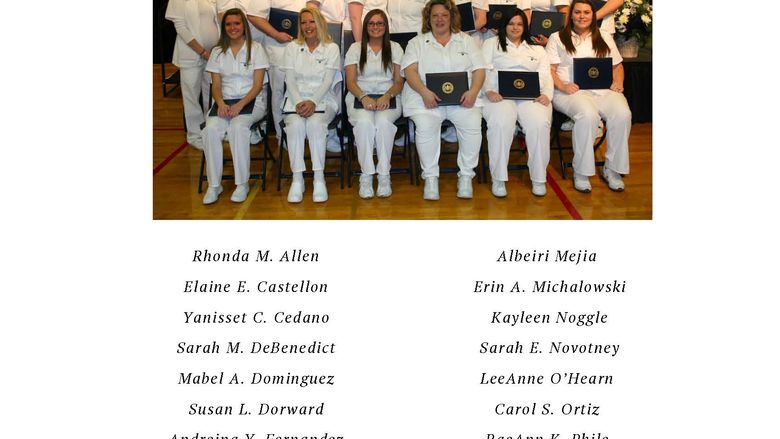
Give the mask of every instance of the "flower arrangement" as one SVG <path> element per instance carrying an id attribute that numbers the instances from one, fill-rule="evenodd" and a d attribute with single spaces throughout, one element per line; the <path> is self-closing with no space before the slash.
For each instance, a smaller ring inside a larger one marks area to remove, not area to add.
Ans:
<path id="1" fill-rule="evenodd" d="M 648 3 L 649 0 L 625 0 L 623 7 L 616 10 L 614 15 L 616 30 L 618 34 L 622 35 L 626 38 L 635 38 L 643 46 L 652 33 L 652 4 Z"/>

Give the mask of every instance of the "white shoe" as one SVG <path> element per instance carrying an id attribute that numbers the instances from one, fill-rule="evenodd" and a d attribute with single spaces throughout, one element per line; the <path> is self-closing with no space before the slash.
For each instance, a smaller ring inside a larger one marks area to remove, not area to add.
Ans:
<path id="1" fill-rule="evenodd" d="M 203 204 L 206 205 L 215 203 L 218 199 L 223 190 L 222 185 L 217 187 L 208 187 L 203 199 Z"/>
<path id="2" fill-rule="evenodd" d="M 255 128 L 250 130 L 250 144 L 257 144 L 261 142 L 263 138 L 258 128 Z"/>
<path id="3" fill-rule="evenodd" d="M 493 180 L 491 190 L 493 195 L 496 197 L 502 198 L 507 196 L 506 183 L 502 181 Z"/>
<path id="4" fill-rule="evenodd" d="M 565 131 L 569 131 L 573 130 L 574 125 L 574 121 L 571 119 L 567 119 L 561 126 L 561 130 Z"/>
<path id="5" fill-rule="evenodd" d="M 438 177 L 429 177 L 425 179 L 423 198 L 426 200 L 439 200 Z"/>
<path id="6" fill-rule="evenodd" d="M 453 127 L 449 127 L 441 134 L 441 138 L 446 142 L 451 143 L 456 143 L 458 142 L 457 133 L 456 129 Z"/>
<path id="7" fill-rule="evenodd" d="M 575 190 L 585 193 L 590 193 L 592 189 L 590 182 L 588 177 L 575 172 L 573 177 Z"/>
<path id="8" fill-rule="evenodd" d="M 457 184 L 457 197 L 464 199 L 470 199 L 473 197 L 472 178 L 469 176 L 459 176 Z"/>
<path id="9" fill-rule="evenodd" d="M 607 183 L 610 190 L 618 192 L 623 191 L 625 187 L 624 183 L 620 174 L 604 166 L 602 176 Z"/>
<path id="10" fill-rule="evenodd" d="M 545 196 L 547 192 L 546 185 L 546 183 L 544 183 L 532 182 L 532 193 L 534 196 L 541 197 Z"/>
<path id="11" fill-rule="evenodd" d="M 293 181 L 289 190 L 287 199 L 288 203 L 300 203 L 303 199 L 304 188 L 304 184 L 302 181 L 300 182 Z"/>
<path id="12" fill-rule="evenodd" d="M 359 197 L 363 199 L 369 199 L 374 197 L 373 182 L 373 175 L 369 174 L 361 174 L 359 182 Z"/>
<path id="13" fill-rule="evenodd" d="M 199 150 L 203 150 L 204 148 L 204 143 L 201 137 L 196 137 L 198 138 L 192 137 L 194 138 L 188 139 L 188 143 L 195 148 Z"/>
<path id="14" fill-rule="evenodd" d="M 378 178 L 377 196 L 381 198 L 386 198 L 392 196 L 391 179 L 390 175 L 379 175 Z"/>
<path id="15" fill-rule="evenodd" d="M 333 152 L 337 153 L 341 152 L 341 146 L 339 142 L 339 138 L 334 129 L 333 131 L 329 131 L 327 138 L 326 149 L 329 152 Z"/>
<path id="16" fill-rule="evenodd" d="M 236 186 L 236 188 L 230 198 L 232 202 L 239 203 L 243 202 L 246 200 L 249 190 L 248 184 L 241 184 Z"/>
<path id="17" fill-rule="evenodd" d="M 326 186 L 324 178 L 320 180 L 315 177 L 313 189 L 313 202 L 318 203 L 324 202 L 328 200 L 328 195 Z"/>

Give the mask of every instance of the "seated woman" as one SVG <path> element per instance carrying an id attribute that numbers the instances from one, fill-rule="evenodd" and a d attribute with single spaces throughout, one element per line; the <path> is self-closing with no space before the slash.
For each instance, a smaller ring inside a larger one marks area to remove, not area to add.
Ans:
<path id="1" fill-rule="evenodd" d="M 550 131 L 552 116 L 551 98 L 553 93 L 553 85 L 548 58 L 543 47 L 529 45 L 530 34 L 527 19 L 524 13 L 517 9 L 505 18 L 502 27 L 498 29 L 498 36 L 485 41 L 482 47 L 482 52 L 489 69 L 483 90 L 488 101 L 483 108 L 483 115 L 487 123 L 487 132 L 490 169 L 492 180 L 492 193 L 497 197 L 503 197 L 507 195 L 505 183 L 508 179 L 507 169 L 509 154 L 515 131 L 515 121 L 519 122 L 525 134 L 528 156 L 527 160 L 532 187 L 532 194 L 543 197 L 546 193 L 546 171 L 550 155 Z M 541 95 L 533 100 L 505 100 L 498 92 L 498 70 L 505 71 L 523 71 L 538 72 L 539 76 Z"/>
<path id="2" fill-rule="evenodd" d="M 252 124 L 262 118 L 266 111 L 265 94 L 261 92 L 263 88 L 264 76 L 269 63 L 265 52 L 260 44 L 252 41 L 246 17 L 240 9 L 234 8 L 225 12 L 221 21 L 220 36 L 219 42 L 212 52 L 205 70 L 211 73 L 212 81 L 212 95 L 217 114 L 208 117 L 204 135 L 208 182 L 209 186 L 203 199 L 204 205 L 216 202 L 222 191 L 223 149 L 222 141 L 226 131 L 231 150 L 236 188 L 231 197 L 232 202 L 242 202 L 247 198 L 250 161 L 249 147 L 250 143 L 250 128 Z"/>
<path id="3" fill-rule="evenodd" d="M 623 92 L 624 71 L 621 63 L 622 59 L 611 35 L 600 31 L 595 18 L 593 5 L 590 0 L 573 0 L 569 19 L 560 31 L 552 34 L 546 48 L 550 61 L 555 90 L 553 98 L 554 108 L 570 117 L 575 123 L 572 131 L 574 182 L 575 190 L 586 193 L 591 191 L 589 176 L 595 175 L 595 163 L 593 145 L 601 118 L 605 119 L 607 127 L 607 147 L 602 176 L 612 191 L 625 190 L 621 175 L 629 173 L 628 139 L 630 134 L 632 115 Z M 591 90 L 580 90 L 578 85 L 573 82 L 573 59 L 584 57 L 612 57 L 613 81 L 609 89 Z"/>
<path id="4" fill-rule="evenodd" d="M 299 14 L 299 26 L 297 39 L 286 46 L 281 67 L 285 74 L 286 90 L 283 103 L 284 119 L 290 163 L 293 179 L 288 195 L 288 203 L 302 202 L 304 189 L 303 173 L 306 168 L 304 161 L 304 141 L 308 138 L 312 168 L 314 175 L 313 202 L 325 202 L 328 198 L 324 175 L 326 149 L 327 127 L 329 123 L 336 115 L 340 98 L 333 86 L 336 75 L 340 68 L 340 50 L 328 34 L 325 20 L 317 9 L 303 8 Z"/>
<path id="5" fill-rule="evenodd" d="M 347 112 L 350 122 L 354 128 L 355 143 L 362 172 L 360 179 L 359 195 L 362 199 L 374 197 L 373 182 L 373 174 L 378 174 L 377 197 L 388 197 L 392 194 L 390 172 L 394 138 L 397 128 L 394 123 L 401 114 L 400 102 L 396 103 L 396 108 L 389 108 L 391 102 L 400 92 L 403 86 L 403 80 L 400 73 L 400 65 L 403 52 L 399 44 L 391 41 L 389 37 L 387 16 L 381 9 L 374 9 L 364 16 L 361 41 L 352 44 L 345 57 L 346 82 L 349 93 L 346 98 Z M 363 109 L 354 108 L 355 98 L 362 103 Z M 375 169 L 373 154 L 375 145 L 377 153 L 377 164 Z"/>
<path id="6" fill-rule="evenodd" d="M 474 105 L 485 78 L 484 62 L 481 53 L 472 37 L 460 32 L 460 17 L 457 8 L 452 0 L 430 0 L 423 9 L 423 33 L 410 40 L 402 61 L 402 66 L 407 80 L 403 95 L 403 114 L 413 119 L 416 126 L 416 143 L 425 182 L 423 198 L 427 200 L 439 200 L 438 186 L 441 124 L 447 118 L 455 127 L 459 143 L 457 164 L 459 168 L 457 197 L 462 198 L 472 198 L 473 194 L 471 179 L 475 176 L 474 169 L 477 165 L 481 141 L 481 110 Z M 459 105 L 439 106 L 440 95 L 426 87 L 426 74 L 439 72 L 468 72 L 470 88 L 460 96 Z"/>

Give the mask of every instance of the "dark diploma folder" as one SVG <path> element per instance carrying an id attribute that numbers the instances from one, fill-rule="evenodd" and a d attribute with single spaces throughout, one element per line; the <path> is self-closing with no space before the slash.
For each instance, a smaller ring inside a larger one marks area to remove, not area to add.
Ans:
<path id="1" fill-rule="evenodd" d="M 295 12 L 277 8 L 271 8 L 268 19 L 269 22 L 277 31 L 284 32 L 295 38 L 297 37 L 298 27 L 298 12 Z"/>
<path id="2" fill-rule="evenodd" d="M 252 114 L 255 104 L 255 98 L 248 103 L 240 110 L 239 114 Z M 208 115 L 210 116 L 217 116 L 218 107 L 215 102 L 211 108 Z M 225 99 L 224 102 L 228 105 L 232 105 L 240 101 L 240 99 Z"/>
<path id="3" fill-rule="evenodd" d="M 540 96 L 540 84 L 538 72 L 501 71 L 498 71 L 498 91 L 501 96 L 506 99 L 529 100 L 533 100 Z"/>
<path id="4" fill-rule="evenodd" d="M 364 108 L 362 102 L 363 101 L 358 100 L 356 96 L 353 107 L 356 109 L 362 109 Z M 389 108 L 391 109 L 395 109 L 396 107 L 396 98 L 394 97 L 390 99 Z M 367 94 L 366 96 L 370 97 L 376 100 L 382 96 L 382 94 Z"/>
<path id="5" fill-rule="evenodd" d="M 471 1 L 466 3 L 458 4 L 457 6 L 461 19 L 461 31 L 466 32 L 470 32 L 476 30 L 475 26 L 475 22 L 474 15 Z"/>
<path id="6" fill-rule="evenodd" d="M 439 106 L 460 105 L 460 97 L 469 89 L 468 80 L 468 76 L 466 72 L 445 72 L 441 73 L 430 73 L 426 74 L 426 87 L 435 93 L 441 99 L 438 103 Z"/>
<path id="7" fill-rule="evenodd" d="M 515 9 L 517 9 L 517 4 L 502 4 L 498 5 L 494 4 L 490 4 L 487 16 L 487 22 L 486 27 L 489 29 L 498 29 L 505 17 L 512 14 Z"/>
<path id="8" fill-rule="evenodd" d="M 403 32 L 399 33 L 390 33 L 389 36 L 390 40 L 395 42 L 399 44 L 403 50 L 406 50 L 409 41 L 413 38 L 418 35 L 417 32 Z"/>
<path id="9" fill-rule="evenodd" d="M 609 89 L 612 83 L 613 78 L 612 73 L 612 58 L 575 58 L 573 65 L 573 76 L 574 82 L 578 85 L 580 89 Z"/>
<path id="10" fill-rule="evenodd" d="M 544 36 L 548 37 L 553 33 L 558 31 L 563 25 L 565 17 L 565 14 L 558 12 L 533 11 L 529 31 L 532 36 L 544 35 Z"/>

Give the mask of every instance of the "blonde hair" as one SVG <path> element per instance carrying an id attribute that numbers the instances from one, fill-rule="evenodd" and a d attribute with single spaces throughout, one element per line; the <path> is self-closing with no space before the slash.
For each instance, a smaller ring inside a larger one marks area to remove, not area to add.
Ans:
<path id="1" fill-rule="evenodd" d="M 298 44 L 303 45 L 305 40 L 301 26 L 302 18 L 302 13 L 309 13 L 313 16 L 317 30 L 316 34 L 318 39 L 321 44 L 325 43 L 329 43 L 333 41 L 327 30 L 327 24 L 325 19 L 318 9 L 306 7 L 300 10 L 298 24 L 298 34 L 296 40 L 295 40 Z"/>
<path id="2" fill-rule="evenodd" d="M 461 31 L 461 19 L 459 10 L 452 0 L 430 0 L 424 7 L 422 13 L 422 33 L 426 33 L 431 32 L 431 26 L 430 22 L 431 18 L 431 11 L 434 5 L 441 5 L 450 13 L 450 33 L 457 33 Z"/>

